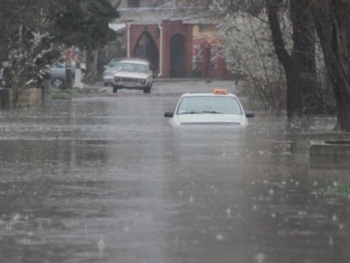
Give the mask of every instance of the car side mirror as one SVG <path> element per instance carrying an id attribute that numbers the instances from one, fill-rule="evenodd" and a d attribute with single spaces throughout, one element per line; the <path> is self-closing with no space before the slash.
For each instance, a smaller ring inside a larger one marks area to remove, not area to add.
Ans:
<path id="1" fill-rule="evenodd" d="M 252 112 L 246 112 L 245 114 L 247 118 L 251 118 L 255 117 L 255 114 Z"/>
<path id="2" fill-rule="evenodd" d="M 174 114 L 173 112 L 165 112 L 164 115 L 164 117 L 171 118 L 175 115 Z"/>

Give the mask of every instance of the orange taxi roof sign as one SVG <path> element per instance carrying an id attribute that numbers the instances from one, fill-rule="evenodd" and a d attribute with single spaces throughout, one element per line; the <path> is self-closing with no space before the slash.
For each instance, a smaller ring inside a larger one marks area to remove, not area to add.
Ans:
<path id="1" fill-rule="evenodd" d="M 229 92 L 225 89 L 219 88 L 215 88 L 217 89 L 214 89 L 213 93 L 215 94 L 222 95 L 227 95 L 228 93 Z"/>

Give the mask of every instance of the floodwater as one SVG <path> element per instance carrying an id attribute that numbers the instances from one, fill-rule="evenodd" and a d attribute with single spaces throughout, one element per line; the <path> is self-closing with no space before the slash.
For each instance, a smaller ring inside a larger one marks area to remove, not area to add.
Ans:
<path id="1" fill-rule="evenodd" d="M 313 263 L 350 262 L 350 222 L 349 195 L 337 194 L 326 190 L 346 182 L 347 170 L 310 170 L 306 149 L 293 149 L 289 135 L 331 129 L 334 124 L 334 119 L 319 119 L 303 120 L 287 126 L 285 119 L 258 114 L 246 128 L 185 127 L 178 129 L 171 128 L 162 114 L 174 107 L 178 97 L 170 93 L 147 95 L 137 92 L 108 97 L 82 98 L 69 101 L 53 101 L 41 108 L 0 110 L 0 166 L 0 262 L 54 262 L 187 263 L 263 263 L 298 262 Z"/>

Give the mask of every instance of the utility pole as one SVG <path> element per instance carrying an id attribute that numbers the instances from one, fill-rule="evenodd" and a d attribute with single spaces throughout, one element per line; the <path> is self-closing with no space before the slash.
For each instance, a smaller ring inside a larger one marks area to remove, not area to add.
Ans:
<path id="1" fill-rule="evenodd" d="M 71 89 L 72 87 L 72 52 L 71 48 L 68 48 L 66 52 L 66 56 L 65 71 L 65 88 L 67 89 Z"/>

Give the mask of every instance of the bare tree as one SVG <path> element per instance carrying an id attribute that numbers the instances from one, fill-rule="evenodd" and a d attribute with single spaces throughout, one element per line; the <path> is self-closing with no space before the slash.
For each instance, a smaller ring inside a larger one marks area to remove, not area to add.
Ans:
<path id="1" fill-rule="evenodd" d="M 275 49 L 280 62 L 283 66 L 286 72 L 287 88 L 287 114 L 290 118 L 297 115 L 321 113 L 321 109 L 323 109 L 322 101 L 317 90 L 317 86 L 315 50 L 315 33 L 313 21 L 307 6 L 303 0 L 290 0 L 290 5 L 289 7 L 291 20 L 293 27 L 293 48 L 291 53 L 287 53 L 279 20 L 281 9 L 286 8 L 286 3 L 282 0 L 266 0 L 266 6 Z"/>
<path id="2" fill-rule="evenodd" d="M 140 0 L 127 0 L 127 3 L 128 7 L 139 7 L 140 5 Z"/>
<path id="3" fill-rule="evenodd" d="M 249 14 L 240 12 L 235 16 L 227 15 L 223 22 L 219 23 L 218 27 L 221 33 L 221 40 L 223 43 L 228 65 L 230 69 L 236 77 L 236 82 L 240 76 L 244 76 L 244 87 L 242 91 L 245 95 L 251 98 L 250 102 L 258 102 L 250 105 L 255 108 L 262 108 L 273 112 L 280 113 L 282 109 L 286 87 L 285 82 L 285 74 L 282 67 L 277 58 L 271 39 L 271 34 L 266 16 L 264 12 L 256 16 Z M 287 29 L 291 25 L 286 25 Z"/>
<path id="4" fill-rule="evenodd" d="M 350 48 L 350 31 L 349 27 L 350 21 L 350 0 L 304 0 L 309 6 L 316 25 L 317 32 L 322 46 L 329 77 L 333 85 L 333 91 L 337 103 L 338 117 L 338 128 L 344 131 L 350 131 Z"/>
<path id="5" fill-rule="evenodd" d="M 323 102 L 317 89 L 319 85 L 317 85 L 315 50 L 315 33 L 313 21 L 304 0 L 205 0 L 194 0 L 190 3 L 196 2 L 197 6 L 202 5 L 221 12 L 221 20 L 228 16 L 237 14 L 241 12 L 254 16 L 258 19 L 264 19 L 261 14 L 267 11 L 268 19 L 267 23 L 270 24 L 271 38 L 277 57 L 284 69 L 285 73 L 287 88 L 287 113 L 288 117 L 292 117 L 307 114 L 311 114 L 320 113 L 323 108 Z M 282 29 L 283 23 L 282 18 L 288 13 L 292 28 L 291 41 L 285 39 L 285 35 Z M 288 41 L 292 44 L 287 48 L 286 44 Z"/>
<path id="6" fill-rule="evenodd" d="M 42 69 L 38 62 L 51 51 L 52 45 L 50 44 L 51 38 L 47 31 L 47 29 L 50 23 L 42 13 L 38 12 L 43 5 L 41 2 L 22 1 L 20 6 L 18 3 L 7 3 L 6 8 L 3 12 L 7 15 L 4 19 L 8 25 L 8 29 L 6 32 L 6 41 L 9 59 L 11 60 L 11 65 L 9 73 L 7 77 L 7 87 L 10 88 L 10 92 L 12 100 L 11 103 L 14 107 L 17 107 L 19 102 L 19 97 L 27 90 L 38 85 L 40 81 L 41 74 L 40 70 Z"/>

